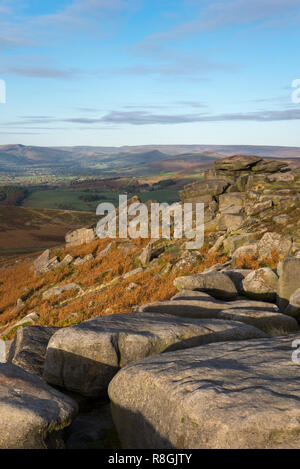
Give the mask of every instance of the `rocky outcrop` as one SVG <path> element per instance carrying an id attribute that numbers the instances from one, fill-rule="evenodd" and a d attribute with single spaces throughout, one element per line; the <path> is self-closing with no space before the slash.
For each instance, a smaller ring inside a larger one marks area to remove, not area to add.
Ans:
<path id="1" fill-rule="evenodd" d="M 0 436 L 0 449 L 30 449 L 63 448 L 64 444 L 62 430 L 70 425 L 78 410 L 77 404 L 71 399 L 44 383 L 37 377 L 30 374 L 18 367 L 11 364 L 0 364 L 0 413 L 1 417 Z"/>
<path id="2" fill-rule="evenodd" d="M 141 360 L 125 367 L 116 375 L 110 384 L 109 389 L 113 416 L 123 448 L 128 449 L 257 449 L 286 448 L 293 447 L 298 440 L 300 429 L 300 392 L 298 384 L 300 376 L 300 368 L 291 361 L 292 341 L 296 338 L 300 339 L 300 335 L 271 339 L 262 339 L 232 343 L 212 344 L 183 351 L 170 353 Z"/>
<path id="3" fill-rule="evenodd" d="M 234 156 L 226 158 L 220 160 L 215 162 L 214 166 L 217 171 L 246 171 L 250 170 L 255 166 L 262 161 L 262 157 L 247 155 L 234 155 Z"/>
<path id="4" fill-rule="evenodd" d="M 144 313 L 135 313 L 128 315 L 115 315 L 94 319 L 66 329 L 61 329 L 52 336 L 48 345 L 44 371 L 44 378 L 49 383 L 89 397 L 97 397 L 105 394 L 110 381 L 120 368 L 131 362 L 147 356 L 169 351 L 183 349 L 216 341 L 237 340 L 260 337 L 265 335 L 256 328 L 240 323 L 216 320 L 202 320 L 185 319 L 167 315 Z"/>

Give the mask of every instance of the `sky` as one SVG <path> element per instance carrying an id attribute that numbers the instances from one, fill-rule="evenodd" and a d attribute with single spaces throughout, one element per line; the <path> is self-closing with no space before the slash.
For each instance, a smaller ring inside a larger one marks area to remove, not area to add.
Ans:
<path id="1" fill-rule="evenodd" d="M 51 146 L 87 145 L 108 146 L 162 144 L 275 145 L 300 146 L 300 99 L 292 99 L 292 93 L 300 98 L 300 0 L 42 0 L 0 0 L 0 98 L 6 84 L 6 103 L 0 103 L 0 144 L 16 144 Z"/>

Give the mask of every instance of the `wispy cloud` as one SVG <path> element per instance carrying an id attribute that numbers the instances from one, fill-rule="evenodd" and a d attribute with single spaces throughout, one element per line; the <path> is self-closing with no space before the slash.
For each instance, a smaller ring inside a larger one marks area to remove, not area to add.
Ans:
<path id="1" fill-rule="evenodd" d="M 144 111 L 126 112 L 111 112 L 102 117 L 101 119 L 95 120 L 93 122 L 103 122 L 119 124 L 144 125 L 163 124 L 177 124 L 203 122 L 239 121 L 249 121 L 264 122 L 279 121 L 300 120 L 300 109 L 287 109 L 289 110 L 277 111 L 261 111 L 245 113 L 231 113 L 215 115 L 199 114 L 178 114 L 174 115 L 168 114 L 156 114 Z"/>
<path id="2" fill-rule="evenodd" d="M 72 0 L 63 7 L 50 14 L 46 14 L 28 15 L 26 11 L 26 2 L 20 1 L 8 2 L 4 5 L 0 6 L 0 47 L 9 47 L 21 45 L 39 46 L 43 41 L 48 44 L 50 40 L 55 41 L 62 32 L 66 41 L 66 34 L 78 35 L 82 32 L 89 36 L 99 36 L 109 34 L 109 31 L 114 29 L 118 21 L 126 11 L 131 11 L 137 4 L 139 0 Z"/>
<path id="3" fill-rule="evenodd" d="M 49 68 L 45 67 L 19 66 L 14 67 L 0 67 L 0 72 L 5 75 L 14 75 L 18 76 L 34 78 L 53 79 L 59 79 L 68 80 L 72 79 L 77 78 L 83 73 L 78 69 L 71 69 Z"/>
<path id="4" fill-rule="evenodd" d="M 83 125 L 108 124 L 126 124 L 139 126 L 144 125 L 153 125 L 157 124 L 164 125 L 209 122 L 236 121 L 244 121 L 267 122 L 300 120 L 300 109 L 286 109 L 281 111 L 275 110 L 250 112 L 242 113 L 209 114 L 205 113 L 192 113 L 170 114 L 153 113 L 148 111 L 112 111 L 102 116 L 91 118 L 79 117 L 61 118 L 57 118 L 45 116 L 33 116 L 17 122 L 6 122 L 6 125 L 21 126 L 31 124 L 46 124 L 65 123 Z"/>
<path id="5" fill-rule="evenodd" d="M 153 34 L 144 40 L 140 45 L 146 49 L 155 48 L 160 40 L 178 40 L 190 35 L 198 34 L 219 28 L 234 26 L 240 26 L 252 24 L 257 22 L 269 24 L 274 20 L 274 26 L 279 26 L 281 21 L 286 22 L 286 17 L 295 18 L 295 14 L 300 12 L 300 7 L 299 0 L 240 0 L 218 1 L 215 0 L 208 3 L 206 7 L 193 20 L 184 22 L 169 30 Z"/>

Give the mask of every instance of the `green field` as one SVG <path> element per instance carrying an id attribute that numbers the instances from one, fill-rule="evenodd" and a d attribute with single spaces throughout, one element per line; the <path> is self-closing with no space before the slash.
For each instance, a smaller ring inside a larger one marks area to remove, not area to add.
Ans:
<path id="1" fill-rule="evenodd" d="M 84 190 L 72 189 L 48 189 L 46 190 L 39 190 L 31 192 L 24 201 L 23 205 L 24 207 L 57 209 L 85 211 L 95 212 L 97 205 L 102 202 L 110 202 L 117 206 L 119 201 L 118 198 L 120 193 L 109 191 L 96 191 L 91 193 L 99 198 L 98 200 L 89 202 L 81 199 L 81 198 L 92 194 Z M 134 195 L 138 195 L 142 202 L 146 202 L 149 200 L 154 200 L 161 202 L 173 203 L 179 200 L 178 191 L 177 189 L 162 189 L 164 190 L 150 191 L 134 194 L 128 194 L 128 199 Z M 121 194 L 125 194 L 123 190 Z"/>
<path id="2" fill-rule="evenodd" d="M 89 211 L 94 212 L 98 204 L 103 201 L 115 203 L 118 199 L 118 195 L 114 193 L 110 192 L 103 193 L 97 192 L 97 196 L 99 196 L 99 200 L 90 202 L 85 201 L 80 199 L 80 197 L 84 197 L 88 194 L 84 191 L 68 189 L 69 190 L 54 189 L 50 190 L 41 190 L 32 192 L 25 200 L 23 206 L 27 207 L 40 208 L 63 209 L 70 210 Z"/>

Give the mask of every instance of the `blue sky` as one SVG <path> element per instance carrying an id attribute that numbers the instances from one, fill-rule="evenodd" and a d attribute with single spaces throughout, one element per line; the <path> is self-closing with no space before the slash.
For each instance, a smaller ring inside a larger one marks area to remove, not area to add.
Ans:
<path id="1" fill-rule="evenodd" d="M 36 0 L 0 0 L 0 79 L 5 80 L 7 89 L 7 103 L 0 105 L 0 144 L 21 143 L 31 145 L 107 145 L 111 146 L 153 144 L 239 144 L 300 146 L 300 104 L 292 103 L 292 81 L 300 77 L 300 0 Z"/>

